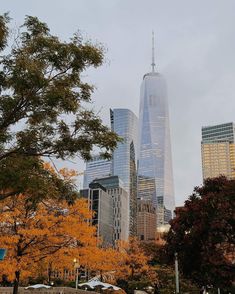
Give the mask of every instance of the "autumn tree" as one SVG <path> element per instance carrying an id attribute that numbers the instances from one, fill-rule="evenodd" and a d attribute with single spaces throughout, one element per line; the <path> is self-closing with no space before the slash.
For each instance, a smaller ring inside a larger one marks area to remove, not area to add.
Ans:
<path id="1" fill-rule="evenodd" d="M 102 281 L 114 283 L 116 282 L 117 273 L 122 267 L 125 262 L 125 258 L 126 256 L 117 250 L 110 247 L 102 247 L 102 240 L 98 240 L 97 245 L 92 248 L 84 247 L 81 249 L 80 256 L 81 263 L 83 267 L 87 269 L 89 273 L 93 272 Z"/>
<path id="2" fill-rule="evenodd" d="M 120 242 L 118 249 L 122 254 L 123 258 L 123 261 L 117 271 L 117 278 L 118 276 L 120 287 L 124 280 L 124 285 L 126 282 L 130 285 L 125 287 L 132 287 L 131 284 L 137 283 L 139 284 L 148 285 L 152 284 L 153 286 L 157 281 L 157 277 L 156 273 L 152 267 L 149 263 L 151 256 L 147 256 L 141 246 L 139 241 L 135 237 L 131 237 L 129 242 Z"/>
<path id="3" fill-rule="evenodd" d="M 19 32 L 14 38 L 13 45 L 9 36 L 9 18 L 7 14 L 0 16 L 0 49 L 1 53 L 0 60 L 0 200 L 10 196 L 15 196 L 21 193 L 27 194 L 27 190 L 34 187 L 28 187 L 30 180 L 24 188 L 25 181 L 13 181 L 9 184 L 8 177 L 13 178 L 13 174 L 18 179 L 29 178 L 37 173 L 42 176 L 40 166 L 37 162 L 41 156 L 45 157 L 65 159 L 70 157 L 79 156 L 87 160 L 91 157 L 90 152 L 94 146 L 99 147 L 103 156 L 108 157 L 115 147 L 118 139 L 117 135 L 104 126 L 100 118 L 89 105 L 94 87 L 83 79 L 84 73 L 87 68 L 100 66 L 103 61 L 103 51 L 100 45 L 94 45 L 88 41 L 84 41 L 81 35 L 75 34 L 70 40 L 66 42 L 51 34 L 47 25 L 35 17 L 26 16 L 24 24 L 19 28 Z M 33 156 L 34 163 L 24 163 Z M 21 171 L 21 165 L 24 165 L 24 176 Z M 17 157 L 17 161 L 12 168 L 12 164 Z M 44 196 L 48 193 L 44 187 Z M 45 173 L 42 178 L 46 181 Z"/>
<path id="4" fill-rule="evenodd" d="M 178 210 L 176 216 L 171 222 L 171 227 L 167 239 L 166 249 L 169 257 L 173 259 L 174 253 L 178 251 L 180 268 L 185 276 L 190 278 L 194 281 L 201 285 L 212 285 L 220 287 L 226 287 L 231 285 L 234 280 L 235 269 L 234 265 L 235 239 L 235 180 L 227 180 L 224 176 L 219 178 L 207 179 L 202 187 L 196 187 L 193 193 L 185 203 L 184 207 Z"/>
<path id="5" fill-rule="evenodd" d="M 35 274 L 38 264 L 43 260 L 48 263 L 54 255 L 57 259 L 57 267 L 61 257 L 65 266 L 72 263 L 74 256 L 79 256 L 79 250 L 83 247 L 95 246 L 97 242 L 95 235 L 95 227 L 90 226 L 87 220 L 91 217 L 91 213 L 88 209 L 87 201 L 82 199 L 75 201 L 73 205 L 68 205 L 66 201 L 61 201 L 50 199 L 41 202 L 37 205 L 37 209 L 32 209 L 28 202 L 28 198 L 22 194 L 13 198 L 11 197 L 0 202 L 0 231 L 1 235 L 0 242 L 0 247 L 7 248 L 8 251 L 5 259 L 0 265 L 2 274 L 7 275 L 10 280 L 14 280 L 14 294 L 17 293 L 20 278 L 24 279 Z"/>

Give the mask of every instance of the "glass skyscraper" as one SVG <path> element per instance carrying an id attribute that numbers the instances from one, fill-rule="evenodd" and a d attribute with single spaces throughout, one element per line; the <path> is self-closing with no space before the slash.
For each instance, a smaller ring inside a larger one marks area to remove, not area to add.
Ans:
<path id="1" fill-rule="evenodd" d="M 167 224 L 172 217 L 172 213 L 175 208 L 173 178 L 170 134 L 169 117 L 166 84 L 165 80 L 161 74 L 155 71 L 154 53 L 153 51 L 152 72 L 148 73 L 144 75 L 141 87 L 140 100 L 139 123 L 139 144 L 138 157 L 139 161 L 138 166 L 138 198 L 145 200 L 151 200 L 156 209 L 157 217 L 157 227 Z"/>
<path id="2" fill-rule="evenodd" d="M 111 127 L 113 131 L 123 138 L 123 142 L 119 142 L 117 147 L 113 153 L 112 162 L 112 175 L 117 176 L 122 180 L 124 188 L 127 191 L 129 199 L 129 211 L 128 215 L 129 231 L 130 235 L 136 235 L 137 229 L 136 219 L 137 207 L 137 183 L 136 160 L 136 156 L 138 129 L 138 120 L 136 116 L 133 112 L 128 109 L 114 109 L 110 111 Z"/>

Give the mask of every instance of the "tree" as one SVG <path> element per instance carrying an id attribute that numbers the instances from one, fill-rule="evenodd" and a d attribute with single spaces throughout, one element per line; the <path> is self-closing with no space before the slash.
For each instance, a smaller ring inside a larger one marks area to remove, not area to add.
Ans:
<path id="1" fill-rule="evenodd" d="M 234 217 L 235 211 L 235 181 L 226 179 L 222 177 L 211 179 L 207 179 L 202 187 L 196 187 L 193 193 L 185 203 L 184 207 L 178 210 L 176 216 L 171 222 L 171 227 L 167 239 L 166 251 L 172 260 L 175 252 L 178 252 L 180 267 L 185 276 L 190 278 L 194 281 L 201 285 L 212 285 L 220 287 L 226 287 L 231 285 L 234 279 L 235 268 L 233 262 L 234 258 L 235 228 L 235 221 Z"/>
<path id="2" fill-rule="evenodd" d="M 48 198 L 48 196 L 62 200 L 66 200 L 69 204 L 76 199 L 78 195 L 75 183 L 70 178 L 66 178 L 60 173 L 50 168 L 42 159 L 35 157 L 25 157 L 13 155 L 10 157 L 6 158 L 1 161 L 0 180 L 0 193 L 2 196 L 1 200 L 11 197 L 17 196 L 23 193 L 28 199 L 28 204 L 30 203 L 34 208 L 41 200 Z"/>
<path id="3" fill-rule="evenodd" d="M 107 248 L 102 248 L 101 241 L 92 248 L 82 247 L 80 255 L 81 264 L 90 272 L 96 273 L 96 275 L 101 279 L 99 280 L 108 282 L 115 283 L 116 279 L 117 273 L 121 267 L 125 260 L 123 254 L 117 250 L 109 247 Z"/>
<path id="4" fill-rule="evenodd" d="M 9 18 L 6 14 L 0 17 L 0 49 L 2 53 L 0 57 L 0 200 L 6 197 L 18 195 L 23 192 L 14 181 L 9 187 L 7 178 L 13 174 L 19 177 L 21 172 L 21 164 L 11 169 L 11 162 L 17 158 L 21 159 L 21 163 L 27 161 L 29 157 L 34 157 L 39 160 L 39 156 L 59 158 L 63 160 L 70 157 L 79 156 L 87 160 L 91 158 L 91 151 L 94 146 L 99 146 L 103 157 L 110 157 L 118 140 L 118 136 L 103 125 L 101 120 L 87 104 L 91 102 L 91 97 L 94 87 L 82 80 L 82 74 L 89 66 L 98 67 L 103 63 L 103 51 L 101 45 L 94 45 L 90 42 L 84 42 L 81 36 L 76 33 L 69 42 L 63 42 L 57 37 L 51 34 L 47 25 L 36 18 L 31 16 L 26 16 L 24 23 L 15 39 L 14 44 L 9 44 Z M 37 164 L 32 166 L 28 165 L 26 171 L 26 177 L 30 177 L 31 171 L 35 171 Z M 1 175 L 4 167 L 8 174 Z M 4 55 L 4 48 L 11 52 Z M 41 172 L 41 168 L 37 172 Z"/>
<path id="5" fill-rule="evenodd" d="M 37 209 L 33 209 L 28 203 L 28 198 L 21 194 L 13 198 L 10 197 L 0 202 L 0 232 L 1 236 L 0 241 L 0 247 L 7 248 L 8 252 L 6 258 L 2 261 L 0 265 L 2 273 L 8 276 L 10 280 L 14 280 L 14 294 L 18 293 L 18 287 L 20 279 L 24 279 L 35 274 L 41 261 L 48 263 L 57 256 L 57 266 L 59 266 L 59 261 L 63 259 L 63 266 L 72 265 L 73 256 L 78 256 L 82 247 L 96 246 L 97 241 L 95 235 L 95 227 L 90 226 L 88 220 L 92 216 L 88 208 L 87 200 L 81 199 L 75 201 L 73 205 L 68 205 L 66 201 L 61 201 L 50 199 L 41 202 L 37 205 Z"/>
<path id="6" fill-rule="evenodd" d="M 119 279 L 120 286 L 123 280 L 127 280 L 130 288 L 135 288 L 137 284 L 144 286 L 150 285 L 150 284 L 154 285 L 157 281 L 157 276 L 154 270 L 149 264 L 151 257 L 146 255 L 139 242 L 135 237 L 131 237 L 128 243 L 121 242 L 118 249 L 123 255 L 123 261 L 117 271 L 117 276 Z"/>

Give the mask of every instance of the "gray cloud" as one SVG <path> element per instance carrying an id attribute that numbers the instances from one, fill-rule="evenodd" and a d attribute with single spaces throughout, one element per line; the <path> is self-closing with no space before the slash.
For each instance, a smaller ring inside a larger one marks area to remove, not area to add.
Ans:
<path id="1" fill-rule="evenodd" d="M 234 17 L 235 1 L 200 0 L 196 1 L 184 0 L 171 1 L 167 0 L 158 1 L 154 0 L 139 1 L 129 0 L 70 0 L 64 1 L 53 0 L 49 1 L 43 0 L 37 1 L 23 0 L 19 1 L 9 0 L 1 4 L 2 11 L 9 11 L 16 24 L 21 24 L 25 15 L 35 15 L 47 23 L 54 33 L 67 40 L 78 28 L 87 37 L 103 43 L 108 50 L 106 64 L 99 69 L 89 71 L 86 78 L 94 83 L 97 87 L 94 98 L 96 109 L 100 109 L 105 122 L 108 123 L 108 113 L 109 107 L 124 107 L 132 109 L 138 115 L 139 99 L 139 89 L 143 74 L 150 70 L 151 48 L 151 30 L 155 29 L 156 39 L 156 49 L 158 70 L 164 74 L 167 80 L 170 107 L 172 143 L 176 199 L 178 205 L 182 204 L 195 185 L 199 185 L 202 181 L 201 170 L 200 145 L 201 136 L 200 132 L 201 126 L 230 121 L 234 121 L 235 98 L 234 100 L 235 86 L 234 80 L 235 72 L 235 21 Z M 82 169 L 83 165 L 80 161 L 75 165 L 78 169 Z"/>

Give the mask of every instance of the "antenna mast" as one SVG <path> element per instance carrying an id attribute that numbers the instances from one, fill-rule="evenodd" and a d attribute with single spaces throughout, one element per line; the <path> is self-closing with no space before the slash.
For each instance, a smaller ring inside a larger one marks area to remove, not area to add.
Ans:
<path id="1" fill-rule="evenodd" d="M 151 63 L 152 68 L 152 72 L 155 72 L 155 60 L 154 55 L 155 51 L 154 44 L 154 31 L 152 31 L 152 65 Z"/>

